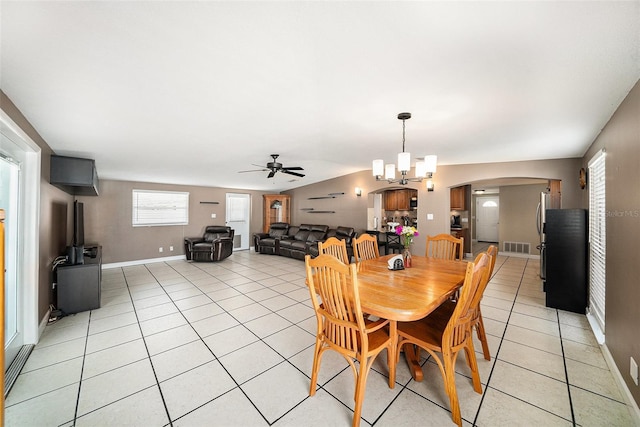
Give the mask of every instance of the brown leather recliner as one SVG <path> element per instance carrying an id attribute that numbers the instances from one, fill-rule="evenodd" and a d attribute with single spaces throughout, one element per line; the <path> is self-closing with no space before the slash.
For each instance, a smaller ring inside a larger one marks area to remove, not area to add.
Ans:
<path id="1" fill-rule="evenodd" d="M 254 234 L 254 244 L 256 253 L 279 255 L 279 239 L 286 237 L 289 228 L 289 224 L 284 222 L 271 223 L 269 233 L 258 233 Z"/>
<path id="2" fill-rule="evenodd" d="M 227 226 L 214 226 L 206 226 L 204 235 L 201 237 L 189 237 L 184 239 L 186 259 L 196 261 L 220 261 L 228 257 L 232 254 L 233 250 L 234 229 Z"/>

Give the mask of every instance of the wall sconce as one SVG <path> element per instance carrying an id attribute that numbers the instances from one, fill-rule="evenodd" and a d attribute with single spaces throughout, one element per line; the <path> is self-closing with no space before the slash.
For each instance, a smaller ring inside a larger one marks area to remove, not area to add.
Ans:
<path id="1" fill-rule="evenodd" d="M 357 197 L 360 197 L 362 194 L 362 189 L 359 187 L 355 187 L 355 193 Z"/>
<path id="2" fill-rule="evenodd" d="M 433 192 L 434 190 L 434 184 L 432 180 L 427 180 L 426 185 L 427 191 L 429 192 Z"/>

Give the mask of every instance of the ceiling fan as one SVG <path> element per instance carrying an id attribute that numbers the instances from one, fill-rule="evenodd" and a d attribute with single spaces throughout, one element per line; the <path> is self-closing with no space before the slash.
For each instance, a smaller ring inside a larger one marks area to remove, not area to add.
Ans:
<path id="1" fill-rule="evenodd" d="M 304 170 L 303 168 L 298 166 L 290 167 L 285 167 L 280 163 L 276 161 L 280 154 L 271 154 L 273 161 L 267 163 L 265 167 L 259 165 L 253 164 L 254 166 L 261 167 L 261 169 L 250 170 L 240 171 L 238 173 L 254 172 L 261 171 L 265 172 L 269 172 L 267 178 L 271 178 L 278 172 L 280 172 L 300 177 L 304 177 L 305 175 L 294 171 L 300 171 Z"/>

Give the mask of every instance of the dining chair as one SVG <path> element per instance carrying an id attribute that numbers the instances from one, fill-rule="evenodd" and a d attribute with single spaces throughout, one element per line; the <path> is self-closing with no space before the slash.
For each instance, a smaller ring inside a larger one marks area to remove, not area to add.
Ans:
<path id="1" fill-rule="evenodd" d="M 400 235 L 399 235 L 394 232 L 386 232 L 387 249 L 387 253 L 395 253 L 396 249 L 400 254 L 405 249 L 401 241 Z"/>
<path id="2" fill-rule="evenodd" d="M 365 233 L 355 239 L 353 244 L 355 262 L 359 262 L 365 260 L 379 258 L 380 256 L 378 245 L 377 237 Z"/>
<path id="3" fill-rule="evenodd" d="M 446 392 L 449 398 L 453 421 L 458 425 L 462 426 L 462 421 L 455 381 L 455 364 L 459 350 L 464 350 L 467 362 L 470 367 L 474 391 L 482 394 L 482 388 L 480 380 L 473 342 L 471 324 L 473 313 L 471 306 L 475 294 L 484 281 L 488 281 L 488 271 L 490 262 L 488 254 L 482 253 L 472 262 L 468 263 L 463 286 L 460 292 L 460 296 L 450 317 L 438 310 L 433 312 L 421 320 L 410 322 L 398 322 L 397 328 L 399 337 L 396 351 L 396 363 L 398 359 L 399 350 L 405 345 L 413 345 L 426 350 L 437 363 L 443 378 Z"/>
<path id="4" fill-rule="evenodd" d="M 491 358 L 482 316 L 480 303 L 485 290 L 492 275 L 497 255 L 497 247 L 494 245 L 490 245 L 486 253 L 490 258 L 487 275 L 487 279 L 482 281 L 471 304 L 473 315 L 470 326 L 475 327 L 478 338 L 482 346 L 484 359 L 490 362 Z M 435 311 L 439 315 L 447 317 L 451 316 L 456 306 L 456 300 L 449 300 L 439 306 Z"/>
<path id="5" fill-rule="evenodd" d="M 350 259 L 349 259 L 345 240 L 334 237 L 331 237 L 323 242 L 318 242 L 318 250 L 319 254 L 328 254 L 334 256 L 342 262 L 346 264 L 350 264 Z"/>
<path id="6" fill-rule="evenodd" d="M 343 356 L 351 367 L 355 377 L 355 383 L 353 427 L 359 426 L 366 387 L 367 376 L 376 357 L 382 350 L 387 349 L 387 362 L 389 366 L 389 388 L 395 386 L 395 363 L 397 359 L 394 354 L 395 348 L 387 330 L 390 320 L 380 319 L 374 322 L 366 322 L 363 315 L 359 296 L 356 263 L 348 265 L 327 254 L 321 254 L 313 260 L 308 254 L 305 258 L 306 274 L 313 306 L 316 314 L 317 330 L 309 396 L 313 396 L 316 391 L 318 374 L 323 353 L 327 350 L 334 350 Z M 354 360 L 358 361 L 357 367 Z"/>
<path id="7" fill-rule="evenodd" d="M 464 238 L 456 238 L 449 234 L 443 234 L 445 233 L 432 236 L 427 236 L 427 247 L 425 257 L 453 260 L 460 260 L 464 259 Z"/>
<path id="8" fill-rule="evenodd" d="M 379 250 L 383 249 L 384 251 L 385 256 L 387 252 L 386 245 L 387 247 L 387 242 L 380 239 L 380 231 L 376 230 L 366 230 L 365 233 L 375 236 L 376 238 Z"/>

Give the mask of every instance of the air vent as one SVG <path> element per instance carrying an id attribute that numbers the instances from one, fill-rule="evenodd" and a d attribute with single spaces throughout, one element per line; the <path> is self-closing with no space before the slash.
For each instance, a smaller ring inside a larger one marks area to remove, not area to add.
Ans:
<path id="1" fill-rule="evenodd" d="M 509 242 L 505 241 L 503 244 L 503 251 L 506 252 L 516 253 L 523 254 L 530 254 L 530 243 L 526 242 Z"/>

